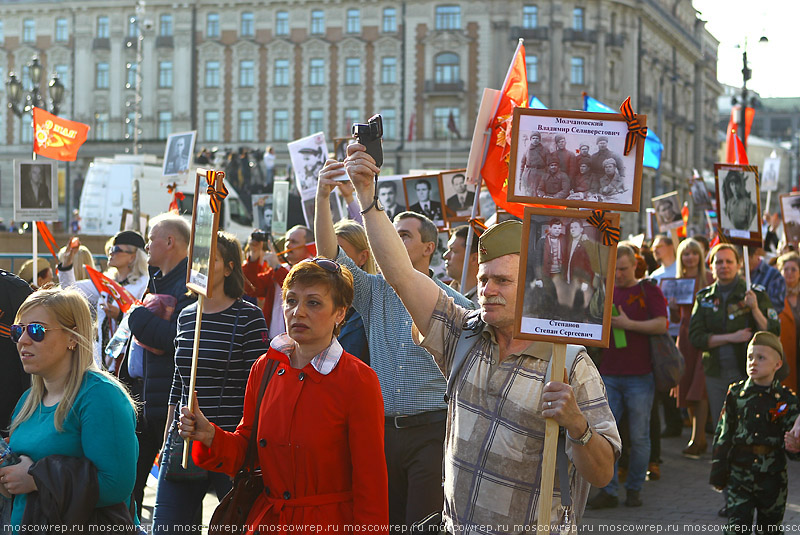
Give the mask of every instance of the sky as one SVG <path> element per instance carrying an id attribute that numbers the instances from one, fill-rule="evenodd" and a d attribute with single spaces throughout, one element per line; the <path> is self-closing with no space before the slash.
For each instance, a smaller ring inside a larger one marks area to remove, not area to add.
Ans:
<path id="1" fill-rule="evenodd" d="M 797 25 L 800 20 L 800 0 L 693 0 L 694 7 L 700 12 L 698 16 L 707 22 L 707 28 L 720 42 L 718 52 L 718 78 L 721 83 L 742 87 L 742 47 L 747 39 L 748 62 L 752 71 L 752 77 L 748 84 L 748 88 L 755 90 L 763 97 L 800 97 L 800 71 L 796 59 L 800 46 L 800 32 Z M 763 34 L 770 41 L 765 44 L 758 43 Z"/>

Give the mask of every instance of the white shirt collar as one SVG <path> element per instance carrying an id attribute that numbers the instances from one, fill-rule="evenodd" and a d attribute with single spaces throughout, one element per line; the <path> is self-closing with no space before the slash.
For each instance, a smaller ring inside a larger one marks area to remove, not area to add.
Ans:
<path id="1" fill-rule="evenodd" d="M 343 353 L 343 349 L 335 335 L 330 345 L 319 354 L 312 359 L 311 363 L 315 370 L 322 375 L 327 375 L 332 372 L 338 363 Z M 289 357 L 294 350 L 296 342 L 284 333 L 273 338 L 269 346 Z"/>

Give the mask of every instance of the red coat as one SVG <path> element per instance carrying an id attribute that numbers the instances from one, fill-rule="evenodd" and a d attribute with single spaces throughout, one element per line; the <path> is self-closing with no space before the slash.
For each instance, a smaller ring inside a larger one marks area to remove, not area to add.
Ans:
<path id="1" fill-rule="evenodd" d="M 268 329 L 270 326 L 274 300 L 276 298 L 275 285 L 282 286 L 284 280 L 288 274 L 288 269 L 282 266 L 277 269 L 269 268 L 263 271 L 263 264 L 256 262 L 250 262 L 248 258 L 242 265 L 244 275 L 253 287 L 246 285 L 245 294 L 251 297 L 258 298 L 264 298 L 262 309 Z M 269 333 L 271 337 L 280 333 Z"/>
<path id="2" fill-rule="evenodd" d="M 242 465 L 253 423 L 257 395 L 263 374 L 271 357 L 280 363 L 267 388 L 261 405 L 258 434 L 258 455 L 267 492 L 260 494 L 248 517 L 249 533 L 273 531 L 258 526 L 283 526 L 283 532 L 306 533 L 354 533 L 343 526 L 357 526 L 354 531 L 364 533 L 388 533 L 388 481 L 384 450 L 384 408 L 378 379 L 375 371 L 345 351 L 334 369 L 327 375 L 322 375 L 310 364 L 301 370 L 291 368 L 288 357 L 273 347 L 253 365 L 246 388 L 243 418 L 235 432 L 226 432 L 215 426 L 215 436 L 210 449 L 195 441 L 192 452 L 196 465 L 233 476 Z"/>

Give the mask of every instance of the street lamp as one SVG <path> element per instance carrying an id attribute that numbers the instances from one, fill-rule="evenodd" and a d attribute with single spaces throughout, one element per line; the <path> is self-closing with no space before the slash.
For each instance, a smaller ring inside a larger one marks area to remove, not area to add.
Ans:
<path id="1" fill-rule="evenodd" d="M 742 55 L 742 60 L 743 64 L 742 71 L 742 77 L 743 81 L 741 93 L 740 110 L 738 125 L 738 136 L 741 141 L 744 148 L 746 149 L 746 139 L 745 135 L 746 129 L 745 123 L 746 119 L 746 110 L 748 106 L 755 107 L 756 98 L 754 97 L 748 100 L 749 92 L 747 88 L 747 82 L 752 78 L 752 70 L 749 68 L 747 58 L 747 39 L 745 38 Z M 768 38 L 763 34 L 758 41 L 761 45 L 769 42 Z M 736 105 L 738 100 L 734 97 L 731 102 Z"/>
<path id="2" fill-rule="evenodd" d="M 26 113 L 32 112 L 32 108 L 36 107 L 47 110 L 45 102 L 39 89 L 42 71 L 42 67 L 37 56 L 34 56 L 28 66 L 31 82 L 31 89 L 24 97 L 25 105 L 20 107 L 25 89 L 22 83 L 13 72 L 9 73 L 9 78 L 6 84 L 8 93 L 8 107 L 20 118 Z M 57 116 L 64 94 L 64 87 L 56 73 L 48 84 L 51 106 L 51 112 Z"/>

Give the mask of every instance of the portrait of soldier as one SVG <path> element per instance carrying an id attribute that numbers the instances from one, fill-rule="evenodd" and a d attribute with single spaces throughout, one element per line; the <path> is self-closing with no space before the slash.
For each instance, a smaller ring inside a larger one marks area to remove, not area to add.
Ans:
<path id="1" fill-rule="evenodd" d="M 756 231 L 758 209 L 747 188 L 746 177 L 740 170 L 732 170 L 727 172 L 723 181 L 722 194 L 724 202 L 723 214 L 731 225 L 726 225 L 725 221 L 721 222 L 723 227 L 738 230 Z"/>

